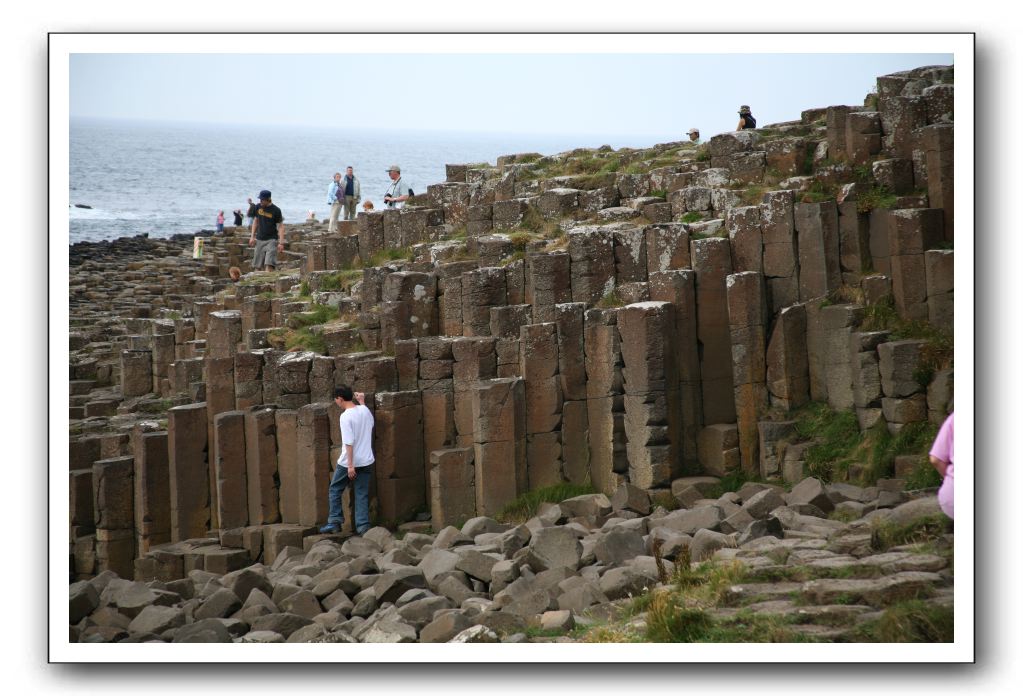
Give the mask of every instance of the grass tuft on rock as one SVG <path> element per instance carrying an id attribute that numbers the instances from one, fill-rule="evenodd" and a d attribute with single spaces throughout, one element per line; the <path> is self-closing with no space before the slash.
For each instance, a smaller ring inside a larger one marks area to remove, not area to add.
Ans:
<path id="1" fill-rule="evenodd" d="M 879 618 L 866 621 L 854 629 L 850 639 L 857 642 L 902 643 L 942 643 L 954 641 L 954 613 L 951 606 L 944 606 L 931 602 L 915 599 L 895 603 L 888 607 Z"/>
<path id="2" fill-rule="evenodd" d="M 523 523 L 530 518 L 536 515 L 541 503 L 558 503 L 569 498 L 597 492 L 592 486 L 563 483 L 552 486 L 537 489 L 523 494 L 503 508 L 496 516 L 496 520 L 507 523 Z"/>

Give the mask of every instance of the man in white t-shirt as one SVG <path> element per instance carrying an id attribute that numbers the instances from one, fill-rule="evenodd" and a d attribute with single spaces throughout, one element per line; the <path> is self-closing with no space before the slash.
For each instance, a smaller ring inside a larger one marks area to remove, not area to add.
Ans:
<path id="1" fill-rule="evenodd" d="M 355 534 L 362 534 L 370 528 L 369 513 L 369 491 L 374 459 L 372 448 L 373 415 L 364 403 L 365 395 L 360 392 L 354 392 L 348 385 L 342 385 L 334 389 L 334 401 L 342 410 L 340 418 L 340 428 L 342 443 L 342 450 L 329 487 L 329 511 L 327 524 L 319 529 L 324 534 L 341 532 L 344 520 L 342 505 L 342 494 L 351 480 L 354 486 L 354 500 Z"/>

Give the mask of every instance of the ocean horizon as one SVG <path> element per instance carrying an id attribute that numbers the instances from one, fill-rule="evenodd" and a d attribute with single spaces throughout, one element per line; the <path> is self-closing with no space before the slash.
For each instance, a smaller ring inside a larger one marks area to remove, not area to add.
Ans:
<path id="1" fill-rule="evenodd" d="M 77 118 L 70 120 L 69 243 L 107 240 L 142 234 L 160 238 L 215 229 L 217 212 L 223 209 L 227 226 L 232 225 L 234 209 L 246 210 L 248 197 L 255 199 L 260 190 L 269 188 L 287 223 L 302 223 L 311 209 L 319 220 L 328 218 L 327 190 L 334 173 L 351 165 L 361 184 L 362 198 L 380 208 L 389 180 L 385 170 L 392 164 L 400 165 L 403 177 L 417 194 L 446 179 L 445 164 L 486 162 L 493 164 L 500 155 L 533 152 L 549 155 L 581 147 L 648 147 L 656 143 L 682 139 L 684 135 L 658 139 L 650 135 L 530 134 L 404 130 L 397 133 L 381 130 L 326 127 L 142 121 Z"/>

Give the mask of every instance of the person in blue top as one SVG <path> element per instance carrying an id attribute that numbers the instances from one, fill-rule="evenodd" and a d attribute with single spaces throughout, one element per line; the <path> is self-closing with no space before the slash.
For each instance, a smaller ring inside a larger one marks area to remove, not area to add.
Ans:
<path id="1" fill-rule="evenodd" d="M 335 233 L 337 226 L 337 221 L 341 210 L 345 202 L 344 188 L 341 184 L 341 176 L 340 172 L 336 172 L 333 177 L 328 189 L 328 198 L 327 203 L 330 207 L 330 213 L 328 231 L 330 233 Z"/>

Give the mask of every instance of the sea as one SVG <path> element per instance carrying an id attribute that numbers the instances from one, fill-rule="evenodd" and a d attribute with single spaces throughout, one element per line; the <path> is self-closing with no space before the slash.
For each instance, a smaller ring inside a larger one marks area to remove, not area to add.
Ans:
<path id="1" fill-rule="evenodd" d="M 381 209 L 383 196 L 390 183 L 386 169 L 396 163 L 415 193 L 425 192 L 428 185 L 445 181 L 445 163 L 495 163 L 499 155 L 529 152 L 553 154 L 581 147 L 648 147 L 658 141 L 646 136 L 617 135 L 476 133 L 358 130 L 335 127 L 294 127 L 74 119 L 70 120 L 69 243 L 106 240 L 142 234 L 160 238 L 215 229 L 217 213 L 223 209 L 227 226 L 233 224 L 232 210 L 246 211 L 249 197 L 257 199 L 260 189 L 271 190 L 274 203 L 281 208 L 286 222 L 304 222 L 311 210 L 319 221 L 329 217 L 328 188 L 334 174 L 351 165 L 361 184 L 362 197 Z"/>

